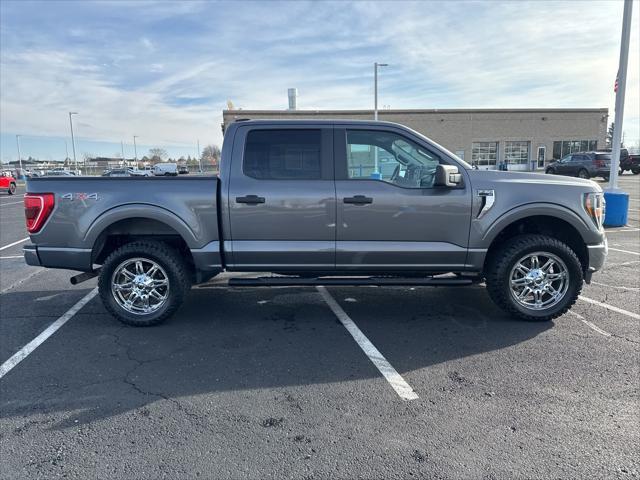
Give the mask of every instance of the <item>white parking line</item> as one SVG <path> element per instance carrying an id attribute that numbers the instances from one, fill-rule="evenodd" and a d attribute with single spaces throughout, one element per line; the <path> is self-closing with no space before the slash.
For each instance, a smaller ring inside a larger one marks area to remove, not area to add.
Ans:
<path id="1" fill-rule="evenodd" d="M 11 205 L 17 204 L 21 204 L 25 203 L 22 201 L 18 201 L 20 202 L 0 202 L 0 206 Z"/>
<path id="2" fill-rule="evenodd" d="M 581 315 L 577 313 L 570 310 L 569 309 L 568 313 L 576 317 L 586 325 L 598 333 L 605 336 L 609 337 L 613 336 L 610 333 L 603 330 L 591 322 L 587 320 Z"/>
<path id="3" fill-rule="evenodd" d="M 605 234 L 614 233 L 621 233 L 632 232 L 636 232 L 640 231 L 640 228 L 626 228 L 626 229 L 606 230 L 605 229 Z"/>
<path id="4" fill-rule="evenodd" d="M 630 291 L 640 291 L 640 287 L 628 287 L 624 286 L 612 285 L 604 283 L 596 282 L 592 281 L 591 284 L 594 285 L 602 286 L 610 288 L 623 290 Z"/>
<path id="5" fill-rule="evenodd" d="M 320 294 L 333 312 L 347 330 L 352 336 L 356 342 L 400 397 L 404 400 L 414 400 L 419 398 L 412 388 L 384 357 L 340 306 L 331 295 L 323 286 L 316 287 Z"/>
<path id="6" fill-rule="evenodd" d="M 609 251 L 610 250 L 618 252 L 626 253 L 640 256 L 640 253 L 632 251 L 619 249 L 615 248 L 609 247 Z"/>
<path id="7" fill-rule="evenodd" d="M 69 320 L 98 293 L 97 287 L 92 290 L 80 300 L 63 315 L 54 322 L 36 337 L 16 353 L 0 366 L 0 379 L 4 376 L 23 360 L 67 322 Z"/>
<path id="8" fill-rule="evenodd" d="M 0 259 L 9 259 L 22 258 L 25 256 L 21 255 L 14 255 L 12 256 L 0 256 Z"/>
<path id="9" fill-rule="evenodd" d="M 40 268 L 32 272 L 26 277 L 17 281 L 10 285 L 0 290 L 0 294 L 3 294 L 8 291 L 16 287 L 30 279 L 35 276 L 45 271 L 45 269 L 44 268 Z"/>
<path id="10" fill-rule="evenodd" d="M 631 261 L 619 263 L 608 263 L 605 265 L 605 269 L 612 267 L 616 267 L 632 265 L 635 264 L 640 263 L 640 260 L 635 260 L 637 261 Z"/>
<path id="11" fill-rule="evenodd" d="M 640 320 L 640 315 L 599 301 L 580 295 L 579 299 L 592 304 L 597 305 L 606 309 L 619 313 L 623 314 L 632 318 Z"/>
<path id="12" fill-rule="evenodd" d="M 11 247 L 25 242 L 29 240 L 29 237 L 27 237 L 22 239 L 7 245 L 0 247 L 0 251 L 4 250 Z"/>

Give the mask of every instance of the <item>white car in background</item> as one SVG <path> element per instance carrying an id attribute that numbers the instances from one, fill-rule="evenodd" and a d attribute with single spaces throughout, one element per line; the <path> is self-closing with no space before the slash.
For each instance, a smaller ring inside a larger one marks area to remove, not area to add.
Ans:
<path id="1" fill-rule="evenodd" d="M 176 163 L 159 163 L 154 166 L 153 171 L 154 176 L 178 176 L 178 167 Z"/>

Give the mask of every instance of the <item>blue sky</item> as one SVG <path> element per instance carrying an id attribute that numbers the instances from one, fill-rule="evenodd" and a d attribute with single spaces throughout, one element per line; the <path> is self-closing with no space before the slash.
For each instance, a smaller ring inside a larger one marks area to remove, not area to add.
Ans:
<path id="1" fill-rule="evenodd" d="M 288 87 L 298 87 L 300 109 L 372 109 L 372 62 L 390 63 L 380 76 L 380 104 L 398 108 L 503 108 L 608 107 L 613 117 L 613 84 L 617 69 L 623 3 L 618 1 L 522 2 L 314 2 L 171 2 L 167 1 L 39 2 L 3 0 L 0 4 L 0 158 L 4 161 L 17 159 L 15 134 L 21 134 L 22 157 L 64 159 L 66 139 L 70 153 L 68 110 L 81 112 L 74 119 L 78 157 L 85 154 L 111 156 L 121 151 L 120 142 L 125 141 L 125 156 L 133 156 L 132 135 L 138 135 L 139 156 L 155 146 L 166 148 L 172 156 L 196 154 L 196 142 L 221 144 L 221 112 L 228 100 L 245 109 L 286 109 Z M 638 1 L 635 5 L 624 130 L 627 143 L 640 143 L 640 101 Z"/>

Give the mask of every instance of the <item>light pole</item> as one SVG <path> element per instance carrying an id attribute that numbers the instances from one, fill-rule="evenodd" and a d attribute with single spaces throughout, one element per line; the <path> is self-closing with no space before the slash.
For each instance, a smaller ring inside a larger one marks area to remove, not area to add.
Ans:
<path id="1" fill-rule="evenodd" d="M 23 170 L 21 154 L 20 143 L 20 139 L 21 135 L 16 135 L 17 148 L 18 152 L 18 156 L 20 172 L 20 176 L 22 176 L 24 175 Z"/>
<path id="2" fill-rule="evenodd" d="M 199 139 L 197 139 L 197 157 L 199 164 L 199 169 L 201 174 L 203 173 L 202 168 L 201 155 L 200 150 Z"/>
<path id="3" fill-rule="evenodd" d="M 615 121 L 612 142 L 612 154 L 609 187 L 604 193 L 607 208 L 605 212 L 604 225 L 614 227 L 627 225 L 629 204 L 629 194 L 618 189 L 618 177 L 624 106 L 628 60 L 633 0 L 625 0 L 624 5 L 618 75 L 616 80 L 617 84 L 615 107 Z"/>
<path id="4" fill-rule="evenodd" d="M 138 138 L 138 136 L 136 135 L 133 136 L 134 150 L 134 155 L 136 166 L 138 161 L 137 156 L 137 149 L 136 138 Z"/>
<path id="5" fill-rule="evenodd" d="M 72 119 L 72 115 L 76 115 L 79 113 L 77 112 L 69 112 L 70 129 L 71 131 L 72 146 L 76 171 L 77 175 L 78 167 L 77 159 L 76 155 L 75 142 L 73 128 Z"/>
<path id="6" fill-rule="evenodd" d="M 374 65 L 374 120 L 378 121 L 378 67 L 385 67 L 389 64 L 375 62 Z"/>
<path id="7" fill-rule="evenodd" d="M 121 150 L 123 166 L 125 166 L 126 165 L 126 161 L 124 153 L 124 150 L 123 141 L 121 141 Z M 135 167 L 137 168 L 137 164 Z"/>
<path id="8" fill-rule="evenodd" d="M 66 155 L 65 159 L 64 166 L 67 167 L 69 162 L 68 148 L 68 144 L 66 140 L 64 140 L 65 146 Z"/>
<path id="9" fill-rule="evenodd" d="M 388 64 L 375 62 L 374 65 L 374 120 L 377 121 L 378 119 L 378 68 L 388 66 Z M 374 171 L 372 174 L 372 178 L 379 179 L 381 178 L 379 171 L 378 160 L 378 148 L 374 145 Z"/>
<path id="10" fill-rule="evenodd" d="M 623 14 L 623 24 L 622 29 L 618 76 L 616 79 L 618 87 L 616 92 L 615 111 L 614 129 L 612 141 L 612 156 L 610 176 L 609 189 L 613 190 L 617 190 L 618 186 L 618 177 L 623 118 L 628 60 L 633 0 L 625 0 Z"/>

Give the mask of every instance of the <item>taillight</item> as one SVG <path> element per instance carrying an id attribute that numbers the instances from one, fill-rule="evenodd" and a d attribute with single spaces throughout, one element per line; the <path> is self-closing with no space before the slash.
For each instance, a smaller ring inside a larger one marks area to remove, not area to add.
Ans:
<path id="1" fill-rule="evenodd" d="M 27 193 L 24 197 L 24 202 L 26 222 L 26 226 L 29 233 L 37 233 L 44 224 L 54 208 L 55 202 L 55 198 L 53 193 Z"/>

